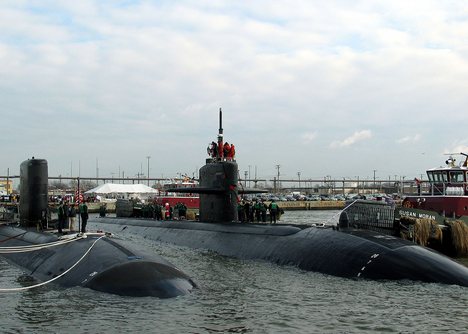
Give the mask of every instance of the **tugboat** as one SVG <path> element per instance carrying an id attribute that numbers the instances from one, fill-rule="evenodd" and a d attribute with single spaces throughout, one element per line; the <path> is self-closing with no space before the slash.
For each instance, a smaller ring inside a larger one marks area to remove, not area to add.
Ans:
<path id="1" fill-rule="evenodd" d="M 464 162 L 458 165 L 452 153 L 445 162 L 446 166 L 427 170 L 428 184 L 427 191 L 422 192 L 422 182 L 416 179 L 418 195 L 405 196 L 400 207 L 395 207 L 371 201 L 357 201 L 347 209 L 343 215 L 343 220 L 357 228 L 374 230 L 383 233 L 400 237 L 434 249 L 449 256 L 459 258 L 468 256 L 468 154 L 460 153 L 464 157 Z"/>
<path id="2" fill-rule="evenodd" d="M 421 193 L 421 185 L 418 183 L 418 196 L 407 196 L 402 203 L 402 209 L 398 210 L 396 217 L 399 217 L 406 229 L 411 232 L 412 228 L 425 223 L 431 231 L 429 235 L 426 231 L 426 238 L 419 237 L 423 242 L 427 239 L 428 245 L 453 257 L 468 257 L 468 155 L 462 152 L 458 154 L 464 157 L 463 162 L 457 165 L 453 153 L 445 162 L 446 166 L 427 170 L 427 175 L 429 182 L 428 192 Z M 418 233 L 412 233 L 416 238 Z"/>
<path id="3" fill-rule="evenodd" d="M 46 159 L 33 159 L 22 162 L 20 169 L 20 223 L 4 224 L 0 225 L 0 255 L 10 262 L 41 283 L 13 290 L 19 291 L 52 283 L 64 287 L 82 286 L 103 292 L 127 296 L 151 296 L 166 298 L 187 294 L 196 286 L 192 279 L 162 257 L 136 248 L 124 241 L 114 237 L 109 233 L 73 233 L 64 235 L 43 229 L 48 205 L 48 176 Z M 0 289 L 1 292 L 9 289 Z"/>
<path id="4" fill-rule="evenodd" d="M 466 157 L 461 165 L 456 165 L 456 160 L 452 155 L 446 161 L 446 166 L 427 170 L 427 175 L 429 182 L 429 192 L 424 194 L 419 193 L 417 196 L 408 196 L 402 201 L 402 206 L 406 208 L 413 208 L 435 212 L 444 217 L 451 218 L 459 218 L 463 216 L 468 216 L 468 155 L 464 153 L 459 154 Z M 420 190 L 420 185 L 417 186 Z"/>
<path id="5" fill-rule="evenodd" d="M 165 184 L 159 195 L 158 195 L 156 199 L 159 204 L 164 206 L 167 202 L 171 207 L 175 207 L 179 203 L 183 203 L 188 209 L 199 210 L 199 193 L 186 193 L 182 194 L 175 191 L 168 191 L 175 188 L 194 188 L 198 186 L 198 182 L 196 180 L 192 179 L 185 175 L 183 179 L 176 182 Z"/>
<path id="6" fill-rule="evenodd" d="M 199 187 L 184 189 L 170 189 L 174 191 L 196 193 L 200 193 L 200 204 L 199 221 L 161 221 L 125 218 L 95 218 L 90 223 L 100 224 L 119 232 L 143 235 L 148 239 L 196 249 L 210 250 L 222 255 L 241 259 L 269 261 L 281 265 L 292 265 L 304 270 L 313 271 L 341 277 L 383 280 L 409 280 L 461 285 L 468 286 L 468 268 L 443 255 L 397 237 L 363 229 L 355 229 L 343 215 L 339 226 L 283 225 L 249 224 L 239 222 L 237 208 L 239 194 L 256 192 L 238 187 L 238 164 L 232 156 L 226 157 L 220 149 L 223 145 L 222 112 L 220 108 L 217 148 L 200 170 Z"/>

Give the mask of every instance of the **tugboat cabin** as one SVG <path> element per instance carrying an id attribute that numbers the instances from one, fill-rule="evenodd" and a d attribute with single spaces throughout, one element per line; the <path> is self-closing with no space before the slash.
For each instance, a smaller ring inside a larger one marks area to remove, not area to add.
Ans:
<path id="1" fill-rule="evenodd" d="M 446 160 L 446 166 L 427 170 L 427 174 L 429 182 L 429 187 L 426 193 L 420 193 L 416 196 L 407 196 L 403 201 L 402 205 L 407 208 L 413 208 L 434 211 L 446 217 L 451 217 L 455 218 L 463 216 L 468 216 L 468 155 L 464 153 L 459 153 L 465 157 L 464 162 L 457 166 L 456 161 L 452 156 Z"/>
<path id="2" fill-rule="evenodd" d="M 461 166 L 457 166 L 454 159 L 451 157 L 446 161 L 447 167 L 436 168 L 428 170 L 427 174 L 430 184 L 430 191 L 432 195 L 468 195 L 467 178 L 468 180 L 468 169 L 467 164 L 468 156 L 465 160 L 464 164 Z"/>

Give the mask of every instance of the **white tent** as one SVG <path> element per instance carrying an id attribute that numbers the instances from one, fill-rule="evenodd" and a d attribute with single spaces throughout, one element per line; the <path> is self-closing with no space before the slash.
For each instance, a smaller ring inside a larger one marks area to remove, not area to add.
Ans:
<path id="1" fill-rule="evenodd" d="M 158 192 L 157 190 L 148 186 L 141 184 L 120 184 L 106 183 L 85 192 L 85 194 L 94 194 L 107 195 L 105 196 L 112 195 L 123 195 L 126 197 L 140 197 L 143 195 L 157 194 Z"/>

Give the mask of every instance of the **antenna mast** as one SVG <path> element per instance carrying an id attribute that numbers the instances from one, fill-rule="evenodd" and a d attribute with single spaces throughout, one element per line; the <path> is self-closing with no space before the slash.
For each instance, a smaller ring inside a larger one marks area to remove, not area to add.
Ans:
<path id="1" fill-rule="evenodd" d="M 219 124 L 218 143 L 218 155 L 221 161 L 222 160 L 223 160 L 223 148 L 224 144 L 223 141 L 223 137 L 222 118 L 222 110 L 220 107 L 219 112 Z"/>

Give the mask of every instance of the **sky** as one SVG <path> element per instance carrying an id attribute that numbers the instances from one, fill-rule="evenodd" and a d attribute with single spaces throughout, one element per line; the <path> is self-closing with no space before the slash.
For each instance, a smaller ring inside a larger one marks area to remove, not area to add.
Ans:
<path id="1" fill-rule="evenodd" d="M 180 174 L 194 176 L 207 159 L 206 146 L 217 138 L 219 107 L 223 110 L 224 140 L 235 144 L 241 177 L 248 170 L 252 177 L 272 179 L 279 171 L 281 179 L 366 178 L 386 179 L 419 177 L 427 169 L 443 165 L 448 153 L 468 152 L 468 2 L 463 0 L 323 1 L 310 0 L 268 1 L 109 1 L 105 0 L 43 1 L 4 0 L 0 4 L 0 108 L 2 141 L 0 175 L 19 175 L 19 163 L 32 157 L 48 160 L 49 176 L 109 177 L 146 175 L 149 167 L 149 177 L 174 177 Z"/>

